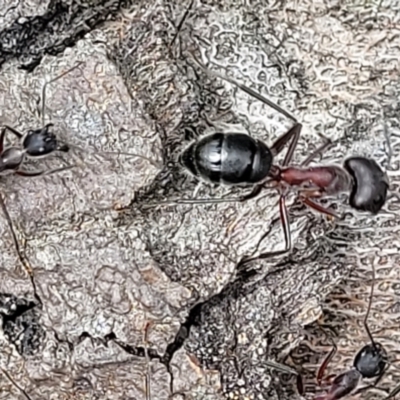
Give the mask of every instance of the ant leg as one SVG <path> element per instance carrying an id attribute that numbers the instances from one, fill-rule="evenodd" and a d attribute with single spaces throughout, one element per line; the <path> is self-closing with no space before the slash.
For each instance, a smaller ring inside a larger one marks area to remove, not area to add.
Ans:
<path id="1" fill-rule="evenodd" d="M 367 333 L 372 345 L 376 348 L 378 348 L 377 347 L 372 335 L 368 326 L 368 322 L 367 322 L 371 308 L 374 290 L 375 278 L 375 268 L 373 262 L 371 264 L 372 278 L 371 289 L 368 307 L 367 310 L 363 323 Z"/>
<path id="2" fill-rule="evenodd" d="M 18 170 L 14 172 L 17 175 L 25 177 L 33 177 L 45 175 L 49 175 L 54 173 L 59 172 L 73 168 L 75 167 L 73 166 L 68 166 L 60 168 L 44 171 L 28 171 Z"/>
<path id="3" fill-rule="evenodd" d="M 44 115 L 45 111 L 45 107 L 46 89 L 47 85 L 51 84 L 60 79 L 69 73 L 76 69 L 85 62 L 80 61 L 73 67 L 47 82 L 43 85 L 42 90 L 42 105 L 41 109 L 42 117 L 42 124 L 45 125 L 44 119 L 45 119 Z"/>
<path id="4" fill-rule="evenodd" d="M 340 220 L 344 217 L 339 215 L 333 211 L 318 204 L 309 198 L 304 198 L 300 197 L 300 199 L 304 204 L 320 213 L 328 215 L 330 217 L 335 218 Z"/>
<path id="5" fill-rule="evenodd" d="M 333 347 L 326 357 L 318 370 L 317 375 L 317 381 L 319 386 L 321 386 L 323 376 L 326 369 L 328 365 L 336 353 L 337 351 L 337 347 L 335 343 L 333 341 Z"/>
<path id="6" fill-rule="evenodd" d="M 376 380 L 371 384 L 363 387 L 355 391 L 353 395 L 355 395 L 354 396 L 372 388 L 376 387 L 383 377 L 388 367 L 388 365 L 386 365 L 378 376 Z M 393 397 L 398 393 L 400 392 L 400 386 L 396 388 L 389 394 L 390 395 L 383 400 L 389 399 Z"/>
<path id="7" fill-rule="evenodd" d="M 388 400 L 393 398 L 398 394 L 400 393 L 400 385 L 399 385 L 393 389 L 389 394 L 388 396 L 383 399 L 384 400 Z"/>
<path id="8" fill-rule="evenodd" d="M 0 137 L 0 153 L 2 153 L 4 149 L 4 143 L 6 131 L 6 129 L 4 126 L 1 130 Z"/>
<path id="9" fill-rule="evenodd" d="M 178 25 L 176 32 L 170 44 L 170 48 L 172 47 L 179 34 L 186 19 L 190 11 L 193 6 L 194 2 L 194 0 L 191 0 L 191 1 L 180 22 Z"/>
<path id="10" fill-rule="evenodd" d="M 253 198 L 257 197 L 260 193 L 262 189 L 263 185 L 256 185 L 252 191 L 245 195 L 239 197 L 229 198 L 208 198 L 202 199 L 198 198 L 188 199 L 179 199 L 171 201 L 165 201 L 161 202 L 144 204 L 142 209 L 147 209 L 156 207 L 160 205 L 164 205 L 173 206 L 180 204 L 214 204 L 218 203 L 239 202 L 244 202 Z"/>
<path id="11" fill-rule="evenodd" d="M 326 138 L 325 139 L 325 143 L 320 146 L 303 161 L 300 165 L 302 166 L 306 166 L 310 164 L 318 155 L 322 154 L 322 152 L 329 148 L 332 144 L 332 142 L 330 139 Z"/>
<path id="12" fill-rule="evenodd" d="M 279 201 L 280 211 L 280 217 L 282 225 L 285 238 L 285 249 L 272 252 L 262 253 L 255 257 L 247 258 L 243 258 L 238 264 L 237 269 L 240 270 L 247 264 L 254 261 L 262 259 L 271 258 L 277 256 L 285 255 L 291 251 L 292 247 L 290 227 L 289 222 L 287 209 L 285 199 L 286 201 L 286 197 L 282 194 Z"/>
<path id="13" fill-rule="evenodd" d="M 7 125 L 4 125 L 4 127 L 7 131 L 8 130 L 20 139 L 23 137 L 23 134 L 22 134 L 18 131 L 11 127 Z"/>
<path id="14" fill-rule="evenodd" d="M 274 370 L 276 370 L 284 373 L 288 373 L 296 376 L 296 386 L 299 394 L 302 395 L 304 394 L 304 390 L 303 381 L 301 375 L 295 370 L 283 364 L 273 361 L 266 360 L 264 363 L 266 366 Z"/>
<path id="15" fill-rule="evenodd" d="M 286 144 L 291 140 L 289 147 L 284 160 L 281 166 L 287 166 L 290 162 L 293 157 L 294 152 L 298 142 L 302 128 L 302 124 L 296 123 L 291 129 L 276 140 L 274 144 L 270 148 L 274 157 L 281 152 Z"/>

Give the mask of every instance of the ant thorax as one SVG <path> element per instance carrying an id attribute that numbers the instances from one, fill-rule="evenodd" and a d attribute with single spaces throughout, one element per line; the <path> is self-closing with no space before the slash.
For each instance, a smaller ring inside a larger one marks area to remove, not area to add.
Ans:
<path id="1" fill-rule="evenodd" d="M 325 166 L 304 168 L 298 167 L 289 167 L 280 170 L 279 179 L 280 181 L 297 190 L 307 190 L 320 192 L 321 194 L 334 195 L 344 192 L 349 192 L 353 186 L 353 182 L 352 178 L 348 172 L 339 166 L 331 165 L 333 166 Z"/>

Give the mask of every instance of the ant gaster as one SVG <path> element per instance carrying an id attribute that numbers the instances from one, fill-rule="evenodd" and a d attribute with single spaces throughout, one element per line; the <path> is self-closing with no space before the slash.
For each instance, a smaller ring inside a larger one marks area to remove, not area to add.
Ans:
<path id="1" fill-rule="evenodd" d="M 292 159 L 303 127 L 293 116 L 271 101 L 249 88 L 232 79 L 210 71 L 196 60 L 197 64 L 208 73 L 216 76 L 234 85 L 253 97 L 261 101 L 292 120 L 296 124 L 280 137 L 269 147 L 261 141 L 240 133 L 216 133 L 203 137 L 191 144 L 180 156 L 180 163 L 195 177 L 217 184 L 240 185 L 254 185 L 253 191 L 239 198 L 181 199 L 154 204 L 199 204 L 233 202 L 242 202 L 258 196 L 263 188 L 276 188 L 280 193 L 279 205 L 285 240 L 285 249 L 261 254 L 256 257 L 242 260 L 241 265 L 259 259 L 282 255 L 290 252 L 292 248 L 290 229 L 286 204 L 286 196 L 290 190 L 295 190 L 303 203 L 314 210 L 332 217 L 341 218 L 333 211 L 318 204 L 315 200 L 345 192 L 349 194 L 349 204 L 353 209 L 377 214 L 385 203 L 389 185 L 387 176 L 373 159 L 362 157 L 353 157 L 346 159 L 342 167 L 337 165 L 317 166 L 308 167 L 310 163 L 332 144 L 329 139 L 312 153 L 298 166 L 289 166 Z M 274 159 L 284 148 L 289 143 L 287 152 L 281 166 L 273 164 Z"/>
<path id="2" fill-rule="evenodd" d="M 42 119 L 44 127 L 34 130 L 30 130 L 24 135 L 12 127 L 5 125 L 0 132 L 0 175 L 4 175 L 13 173 L 21 176 L 30 177 L 38 176 L 46 174 L 50 174 L 72 168 L 72 166 L 63 167 L 46 171 L 27 171 L 20 169 L 26 158 L 36 159 L 45 157 L 56 151 L 65 152 L 69 151 L 69 145 L 59 143 L 55 135 L 52 131 L 53 124 L 44 125 L 45 91 L 47 85 L 59 79 L 79 67 L 83 62 L 79 62 L 77 65 L 61 74 L 55 78 L 45 83 L 42 90 Z M 14 134 L 19 139 L 20 147 L 14 146 L 4 147 L 5 137 L 7 130 Z"/>
<path id="3" fill-rule="evenodd" d="M 335 377 L 327 394 L 317 396 L 314 400 L 338 400 L 351 393 L 359 393 L 377 385 L 381 379 L 387 367 L 387 353 L 381 344 L 374 341 L 367 322 L 371 307 L 373 295 L 375 278 L 375 268 L 372 262 L 372 275 L 371 292 L 367 311 L 363 323 L 370 341 L 370 343 L 361 348 L 354 359 L 353 368 Z M 319 385 L 321 385 L 323 375 L 329 363 L 337 351 L 335 343 L 334 346 L 323 362 L 317 373 L 317 380 Z M 362 378 L 376 378 L 372 384 L 356 390 Z"/>

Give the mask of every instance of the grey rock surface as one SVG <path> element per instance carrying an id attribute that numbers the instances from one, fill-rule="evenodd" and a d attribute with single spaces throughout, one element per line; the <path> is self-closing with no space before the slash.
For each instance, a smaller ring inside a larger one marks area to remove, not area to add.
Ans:
<path id="1" fill-rule="evenodd" d="M 335 373 L 351 367 L 353 356 L 367 339 L 362 323 L 370 288 L 370 265 L 374 263 L 378 277 L 370 326 L 394 358 L 380 389 L 363 393 L 360 398 L 381 398 L 396 385 L 399 375 L 396 363 L 399 283 L 397 263 L 398 185 L 399 8 L 396 2 L 338 2 L 194 1 L 178 36 L 173 40 L 189 2 L 171 1 L 97 1 L 3 2 L 0 18 L 0 125 L 8 124 L 22 132 L 42 126 L 41 91 L 44 84 L 81 62 L 78 68 L 46 86 L 45 123 L 52 121 L 58 137 L 72 147 L 70 153 L 27 163 L 29 169 L 54 168 L 71 164 L 72 170 L 33 179 L 10 176 L 1 179 L 1 190 L 19 246 L 17 250 L 5 214 L 1 214 L 0 312 L 2 319 L 0 365 L 0 393 L 7 399 L 272 399 L 296 399 L 295 378 L 270 369 L 267 361 L 286 363 L 303 375 L 307 384 L 305 398 L 311 399 L 325 388 L 317 388 L 314 374 L 331 346 L 325 332 L 332 331 L 340 349 L 328 372 Z M 325 203 L 347 214 L 344 222 L 330 221 L 301 207 L 290 197 L 290 215 L 294 252 L 288 257 L 253 263 L 255 273 L 237 276 L 236 266 L 245 255 L 280 249 L 284 246 L 277 205 L 278 195 L 273 190 L 250 202 L 200 205 L 147 205 L 179 198 L 237 196 L 247 189 L 218 188 L 191 178 L 177 163 L 179 154 L 195 137 L 217 131 L 246 132 L 270 144 L 294 124 L 237 88 L 199 69 L 192 57 L 199 59 L 209 69 L 232 77 L 282 105 L 304 125 L 294 162 L 299 163 L 323 141 L 319 133 L 333 140 L 333 145 L 323 156 L 323 163 L 340 163 L 350 155 L 369 155 L 388 169 L 392 196 L 378 217 L 354 213 L 346 204 L 346 195 Z"/>

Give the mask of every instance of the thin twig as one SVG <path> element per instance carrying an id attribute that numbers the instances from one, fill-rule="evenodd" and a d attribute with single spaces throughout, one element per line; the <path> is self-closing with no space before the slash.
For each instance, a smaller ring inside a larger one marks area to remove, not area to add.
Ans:
<path id="1" fill-rule="evenodd" d="M 47 85 L 48 85 L 56 81 L 76 69 L 81 65 L 85 63 L 81 61 L 80 61 L 73 67 L 54 78 L 44 84 L 42 88 L 42 105 L 41 109 L 42 117 L 42 121 L 43 127 L 45 124 L 45 107 L 46 95 L 46 91 Z"/>

